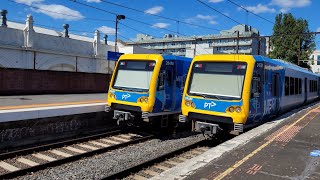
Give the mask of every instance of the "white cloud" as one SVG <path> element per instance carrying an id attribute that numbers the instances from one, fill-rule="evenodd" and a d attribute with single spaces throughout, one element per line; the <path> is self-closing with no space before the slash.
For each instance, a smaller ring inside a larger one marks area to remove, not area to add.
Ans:
<path id="1" fill-rule="evenodd" d="M 282 8 L 281 7 L 280 12 L 284 13 L 287 13 L 290 9 L 291 8 Z"/>
<path id="2" fill-rule="evenodd" d="M 161 6 L 156 6 L 154 7 L 153 7 L 144 11 L 145 13 L 152 14 L 157 14 L 163 11 L 164 8 Z"/>
<path id="3" fill-rule="evenodd" d="M 316 31 L 319 32 L 320 32 L 320 27 L 318 27 Z"/>
<path id="4" fill-rule="evenodd" d="M 272 0 L 271 3 L 273 5 L 279 6 L 280 8 L 285 9 L 283 8 L 287 9 L 294 8 L 303 7 L 307 6 L 311 4 L 311 0 Z"/>
<path id="5" fill-rule="evenodd" d="M 210 20 L 214 19 L 214 16 L 206 15 L 198 14 L 196 17 L 196 18 L 204 20 Z"/>
<path id="6" fill-rule="evenodd" d="M 105 34 L 112 34 L 110 35 L 115 34 L 115 28 L 113 28 L 105 26 L 102 26 L 96 29 Z"/>
<path id="7" fill-rule="evenodd" d="M 40 4 L 36 5 L 36 7 L 41 8 L 34 11 L 39 12 L 47 15 L 55 19 L 75 20 L 80 20 L 84 18 L 84 16 L 79 12 L 75 10 L 73 10 L 65 6 L 56 4 L 44 5 L 46 4 Z M 52 13 L 55 12 L 57 13 Z M 51 11 L 53 12 L 50 12 Z M 58 14 L 59 13 L 61 14 Z"/>
<path id="8" fill-rule="evenodd" d="M 197 15 L 194 17 L 189 18 L 185 20 L 185 22 L 192 23 L 196 23 L 200 21 L 201 20 L 206 21 L 210 24 L 213 24 L 214 25 L 219 23 L 213 19 L 217 18 L 215 16 L 207 15 L 197 14 L 199 15 Z"/>
<path id="9" fill-rule="evenodd" d="M 33 4 L 34 3 L 40 3 L 44 1 L 45 0 L 15 0 L 15 2 L 24 4 L 29 5 Z"/>
<path id="10" fill-rule="evenodd" d="M 212 20 L 208 22 L 210 23 L 209 24 L 215 25 L 219 23 L 213 20 Z"/>
<path id="11" fill-rule="evenodd" d="M 86 2 L 91 2 L 100 3 L 102 1 L 100 0 L 86 0 Z"/>
<path id="12" fill-rule="evenodd" d="M 273 8 L 270 8 L 266 5 L 259 4 L 255 6 L 244 6 L 244 8 L 256 14 L 265 13 L 273 13 L 277 11 Z M 239 6 L 238 10 L 242 10 Z"/>
<path id="13" fill-rule="evenodd" d="M 155 25 L 154 23 L 152 27 L 157 28 L 165 28 L 169 26 L 171 24 L 165 23 L 155 23 Z"/>
<path id="14" fill-rule="evenodd" d="M 225 0 L 209 0 L 209 2 L 214 3 L 218 3 L 223 1 Z"/>

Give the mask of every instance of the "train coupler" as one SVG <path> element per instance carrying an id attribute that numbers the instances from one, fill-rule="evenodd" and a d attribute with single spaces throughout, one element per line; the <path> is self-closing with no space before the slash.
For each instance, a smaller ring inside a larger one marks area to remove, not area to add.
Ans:
<path id="1" fill-rule="evenodd" d="M 121 122 L 133 120 L 134 119 L 134 115 L 133 115 L 129 112 L 114 110 L 114 115 L 113 119 L 117 119 L 117 123 L 119 126 Z"/>
<path id="2" fill-rule="evenodd" d="M 209 138 L 210 139 L 214 138 L 214 136 L 218 134 L 222 129 L 220 128 L 218 124 L 206 123 L 207 122 L 196 121 L 194 125 L 194 131 L 199 132 L 201 132 L 205 138 Z"/>

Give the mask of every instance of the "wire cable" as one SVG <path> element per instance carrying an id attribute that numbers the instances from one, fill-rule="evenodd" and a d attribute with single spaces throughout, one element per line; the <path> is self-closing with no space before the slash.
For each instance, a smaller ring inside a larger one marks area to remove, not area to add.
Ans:
<path id="1" fill-rule="evenodd" d="M 133 8 L 119 4 L 112 2 L 104 0 L 102 0 L 100 1 L 108 4 L 109 4 L 131 10 L 141 13 L 157 17 L 162 18 L 164 19 L 173 21 L 179 23 L 189 25 L 196 27 L 198 27 L 212 30 L 217 31 L 222 31 L 218 29 L 217 29 L 204 26 L 199 25 L 192 23 L 187 22 L 176 19 L 171 18 L 159 15 L 146 12 L 143 11 L 138 9 Z M 179 32 L 178 30 L 177 32 Z"/>
<path id="2" fill-rule="evenodd" d="M 240 25 L 244 25 L 243 24 L 236 20 L 226 15 L 220 11 L 216 9 L 204 2 L 200 0 L 197 0 L 198 2 L 211 9 L 227 18 Z"/>
<path id="3" fill-rule="evenodd" d="M 276 24 L 275 23 L 257 14 L 251 11 L 250 11 L 242 6 L 238 4 L 233 1 L 229 0 L 226 0 L 233 4 L 239 7 L 247 12 L 248 12 L 266 21 L 272 24 Z"/>
<path id="4" fill-rule="evenodd" d="M 48 12 L 62 15 L 72 17 L 84 19 L 98 21 L 112 22 L 116 22 L 113 20 L 99 19 L 87 17 L 79 16 L 68 14 L 63 13 L 49 10 L 41 8 L 35 6 L 29 5 L 22 3 L 17 2 L 12 0 L 7 0 L 10 2 L 21 5 L 32 8 Z"/>

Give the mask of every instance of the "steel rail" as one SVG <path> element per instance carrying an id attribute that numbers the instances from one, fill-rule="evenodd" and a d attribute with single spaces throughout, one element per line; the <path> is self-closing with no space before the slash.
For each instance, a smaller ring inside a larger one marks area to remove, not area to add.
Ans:
<path id="1" fill-rule="evenodd" d="M 63 164 L 74 161 L 79 159 L 97 154 L 99 154 L 112 150 L 127 146 L 133 144 L 148 140 L 154 137 L 154 135 L 142 133 L 139 132 L 140 135 L 143 135 L 143 137 L 137 137 L 136 139 L 125 142 L 119 144 L 111 145 L 107 147 L 100 148 L 96 150 L 92 150 L 87 152 L 78 154 L 68 157 L 45 163 L 21 169 L 16 171 L 10 172 L 0 175 L 0 179 L 8 179 L 27 174 L 29 172 L 33 172 L 48 168 L 49 167 L 55 166 Z M 33 148 L 29 148 L 24 150 L 14 151 L 15 152 L 5 153 L 1 154 L 1 158 L 8 157 L 12 157 L 30 154 L 30 153 L 34 153 L 36 151 L 42 151 L 49 150 L 49 149 L 62 147 L 68 144 L 72 144 L 79 143 L 80 141 L 83 142 L 90 140 L 122 133 L 120 129 L 115 131 L 109 132 L 97 135 L 87 136 L 89 137 L 79 138 L 75 139 L 46 145 Z M 130 132 L 127 129 L 126 132 Z M 23 152 L 25 151 L 29 152 L 27 153 Z"/>

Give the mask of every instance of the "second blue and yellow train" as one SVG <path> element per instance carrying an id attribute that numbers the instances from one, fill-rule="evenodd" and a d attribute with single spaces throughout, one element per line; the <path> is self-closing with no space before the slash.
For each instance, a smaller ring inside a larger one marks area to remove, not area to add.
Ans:
<path id="1" fill-rule="evenodd" d="M 267 58 L 262 56 L 242 55 L 200 55 L 195 57 L 192 62 L 185 85 L 182 104 L 182 114 L 179 118 L 180 122 L 186 122 L 191 121 L 193 130 L 202 132 L 212 136 L 220 131 L 229 132 L 237 135 L 245 129 L 270 120 L 279 114 L 315 100 L 319 97 L 319 84 L 320 76 L 293 64 L 280 60 Z"/>

